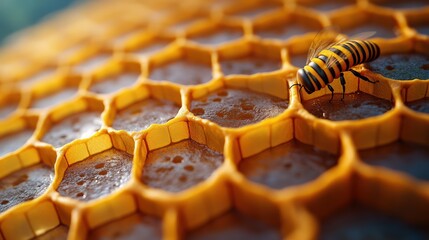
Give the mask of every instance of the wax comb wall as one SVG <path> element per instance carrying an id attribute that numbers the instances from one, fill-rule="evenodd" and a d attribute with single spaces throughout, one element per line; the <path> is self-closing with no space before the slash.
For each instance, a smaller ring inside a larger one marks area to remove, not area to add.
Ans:
<path id="1" fill-rule="evenodd" d="M 18 34 L 0 50 L 0 239 L 258 239 L 331 239 L 356 237 L 356 232 L 363 232 L 362 240 L 373 236 L 427 239 L 429 226 L 429 91 L 429 7 L 425 1 L 350 0 L 344 1 L 291 0 L 211 1 L 183 0 L 185 1 L 92 1 L 76 6 Z M 336 93 L 331 103 L 328 88 L 307 95 L 297 87 L 288 88 L 295 82 L 297 69 L 304 66 L 308 48 L 317 32 L 331 26 L 348 35 L 366 31 L 377 31 L 371 40 L 380 46 L 382 54 L 376 61 L 357 66 L 356 70 L 378 83 L 370 84 L 346 72 L 346 97 L 341 101 L 341 86 L 338 79 L 331 84 Z"/>

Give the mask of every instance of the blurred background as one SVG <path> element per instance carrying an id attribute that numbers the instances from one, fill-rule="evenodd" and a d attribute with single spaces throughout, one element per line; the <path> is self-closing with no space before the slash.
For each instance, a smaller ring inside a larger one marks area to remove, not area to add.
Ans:
<path id="1" fill-rule="evenodd" d="M 40 22 L 43 18 L 60 10 L 66 8 L 79 2 L 83 2 L 85 0 L 16 0 L 0 0 L 0 44 L 3 44 L 6 38 L 15 32 Z"/>

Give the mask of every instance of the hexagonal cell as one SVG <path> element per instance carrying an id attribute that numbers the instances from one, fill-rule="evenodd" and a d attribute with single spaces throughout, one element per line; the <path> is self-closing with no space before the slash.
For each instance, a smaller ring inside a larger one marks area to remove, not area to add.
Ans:
<path id="1" fill-rule="evenodd" d="M 268 1 L 263 4 L 256 5 L 259 3 L 250 1 L 246 3 L 243 3 L 239 4 L 232 6 L 231 6 L 227 9 L 224 11 L 228 14 L 237 17 L 249 19 L 253 19 L 259 16 L 273 12 L 282 8 L 282 4 L 274 2 L 270 2 Z"/>
<path id="2" fill-rule="evenodd" d="M 158 39 L 156 38 L 150 42 L 133 46 L 128 49 L 127 49 L 130 53 L 138 56 L 139 57 L 147 57 L 159 52 L 168 46 L 172 41 L 170 40 L 162 39 Z"/>
<path id="3" fill-rule="evenodd" d="M 377 13 L 366 10 L 355 8 L 351 8 L 346 11 L 342 11 L 331 15 L 331 20 L 333 25 L 338 27 L 342 33 L 346 34 L 350 37 L 355 36 L 361 33 L 366 32 L 375 32 L 373 37 L 388 38 L 393 38 L 397 36 L 397 31 L 399 27 L 397 22 L 393 15 L 382 13 Z"/>
<path id="4" fill-rule="evenodd" d="M 307 0 L 298 0 L 298 4 L 319 11 L 324 12 L 328 12 L 341 9 L 342 8 L 354 5 L 357 2 L 354 0 L 344 0 L 340 1 L 332 0 L 315 0 L 311 1 Z"/>
<path id="5" fill-rule="evenodd" d="M 355 120 L 363 119 L 375 116 L 381 115 L 393 108 L 395 106 L 391 101 L 373 96 L 362 91 L 358 91 L 354 93 L 346 94 L 344 100 L 340 101 L 342 94 L 335 93 L 332 101 L 330 103 L 331 95 L 327 94 L 323 96 L 308 100 L 303 102 L 303 105 L 306 110 L 318 118 L 327 119 L 334 121 Z"/>
<path id="6" fill-rule="evenodd" d="M 54 73 L 55 74 L 57 69 L 52 66 L 51 67 L 47 67 L 43 69 L 41 69 L 37 72 L 36 72 L 24 79 L 19 82 L 21 87 L 25 87 L 24 88 L 31 86 L 40 82 L 54 77 Z"/>
<path id="7" fill-rule="evenodd" d="M 104 108 L 103 103 L 93 99 L 80 98 L 72 102 L 62 105 L 50 112 L 43 125 L 42 132 L 39 134 L 38 139 L 57 148 L 61 147 L 74 140 L 84 138 L 88 138 L 100 129 L 102 125 L 101 114 Z"/>
<path id="8" fill-rule="evenodd" d="M 151 59 L 150 64 L 150 68 L 149 79 L 156 81 L 167 81 L 183 85 L 196 85 L 209 82 L 212 78 L 212 74 L 211 57 L 209 52 L 204 52 L 194 49 L 182 48 L 177 50 L 180 52 L 176 53 L 177 57 L 166 59 Z"/>
<path id="9" fill-rule="evenodd" d="M 217 239 L 247 239 L 251 240 L 262 239 L 281 239 L 280 233 L 276 227 L 270 225 L 253 217 L 247 216 L 236 211 L 231 211 L 215 219 L 203 226 L 193 231 L 189 232 L 185 239 L 193 240 L 202 239 L 212 240 Z"/>
<path id="10" fill-rule="evenodd" d="M 187 34 L 187 38 L 197 43 L 204 45 L 214 46 L 218 46 L 222 44 L 228 43 L 243 37 L 244 33 L 243 32 L 243 28 L 241 24 L 232 24 L 224 21 L 218 22 L 214 22 L 211 21 L 203 23 L 195 29 L 190 29 Z"/>
<path id="11" fill-rule="evenodd" d="M 428 231 L 412 225 L 397 218 L 391 217 L 380 212 L 369 208 L 357 205 L 352 205 L 348 207 L 340 210 L 332 216 L 322 221 L 321 229 L 319 239 L 399 239 L 426 239 L 429 235 Z"/>
<path id="12" fill-rule="evenodd" d="M 151 124 L 162 124 L 174 118 L 177 114 L 181 106 L 180 92 L 178 88 L 164 86 L 150 85 L 143 85 L 145 86 L 140 86 L 118 96 L 114 99 L 114 119 L 111 124 L 113 128 L 120 130 L 133 131 L 137 132 L 148 128 Z M 128 100 L 133 95 L 139 98 Z M 123 107 L 121 103 L 125 101 L 127 101 Z"/>
<path id="13" fill-rule="evenodd" d="M 280 189 L 287 187 L 306 183 L 315 179 L 332 167 L 337 164 L 338 156 L 319 149 L 310 145 L 304 144 L 296 140 L 292 140 L 277 146 L 266 150 L 260 153 L 241 160 L 238 167 L 239 171 L 252 181 L 261 184 L 265 185 L 271 188 Z"/>
<path id="14" fill-rule="evenodd" d="M 411 12 L 406 12 L 405 15 L 408 26 L 413 28 L 420 34 L 425 35 L 429 35 L 429 17 L 427 13 L 427 11 L 409 11 Z"/>
<path id="15" fill-rule="evenodd" d="M 103 49 L 98 46 L 90 46 L 81 49 L 72 56 L 68 62 L 72 65 L 72 70 L 77 73 L 82 75 L 89 74 L 96 70 L 108 62 L 108 60 L 112 58 L 113 55 L 111 49 Z"/>
<path id="16" fill-rule="evenodd" d="M 56 153 L 45 149 L 37 149 L 33 147 L 28 147 L 16 154 L 5 158 L 0 164 L 3 169 L 0 174 L 0 213 L 20 203 L 28 201 L 36 198 L 43 194 L 51 183 L 54 175 L 53 162 L 54 164 Z"/>
<path id="17" fill-rule="evenodd" d="M 301 36 L 308 33 L 313 32 L 317 32 L 322 29 L 322 25 L 316 17 L 303 14 L 300 11 L 294 12 L 279 11 L 264 18 L 258 19 L 254 24 L 254 34 L 262 38 L 267 39 L 271 39 L 286 40 L 293 37 Z"/>
<path id="18" fill-rule="evenodd" d="M 393 0 L 370 0 L 371 3 L 384 7 L 396 9 L 400 10 L 405 9 L 419 9 L 425 7 L 427 7 L 427 2 L 423 0 L 413 0 L 409 1 Z"/>
<path id="19" fill-rule="evenodd" d="M 0 126 L 2 129 L 0 132 L 0 156 L 3 156 L 7 154 L 15 151 L 21 147 L 25 145 L 32 136 L 38 120 L 37 116 L 19 116 L 7 120 L 1 123 Z"/>
<path id="20" fill-rule="evenodd" d="M 366 150 L 359 151 L 360 158 L 366 163 L 375 166 L 385 167 L 397 171 L 403 172 L 418 179 L 428 181 L 429 179 L 429 162 L 426 160 L 429 159 L 429 151 L 428 146 L 410 142 L 398 141 L 393 143 Z"/>
<path id="21" fill-rule="evenodd" d="M 207 119 L 224 127 L 232 127 L 234 128 L 256 123 L 268 118 L 274 117 L 282 113 L 288 107 L 289 99 L 283 99 L 270 95 L 247 90 L 245 89 L 236 89 L 230 88 L 228 89 L 219 89 L 210 93 L 206 96 L 192 100 L 190 109 L 193 114 L 202 118 Z"/>
<path id="22" fill-rule="evenodd" d="M 378 73 L 388 78 L 402 80 L 407 80 L 420 79 L 424 80 L 429 79 L 429 56 L 424 54 L 416 53 L 399 53 L 397 54 L 392 54 L 380 56 L 379 58 L 371 62 L 366 64 L 371 71 Z"/>
<path id="23" fill-rule="evenodd" d="M 62 76 L 64 77 L 55 78 L 49 81 L 40 82 L 31 89 L 31 99 L 29 105 L 30 108 L 37 109 L 45 109 L 66 101 L 71 100 L 77 93 L 81 78 L 74 76 Z"/>
<path id="24" fill-rule="evenodd" d="M 68 225 L 70 222 L 70 216 L 68 216 L 63 212 L 56 212 L 62 210 L 59 205 L 46 199 L 41 200 L 31 204 L 14 210 L 13 214 L 7 215 L 2 219 L 1 232 L 5 239 L 34 239 L 38 240 L 59 239 L 67 239 L 69 229 Z M 20 226 L 18 231 L 16 226 Z M 64 223 L 65 220 L 68 223 Z"/>
<path id="25" fill-rule="evenodd" d="M 68 163 L 67 169 L 64 169 L 64 175 L 57 189 L 60 195 L 82 201 L 90 201 L 110 194 L 122 186 L 130 180 L 133 157 L 133 141 L 131 137 L 125 134 L 111 134 L 101 133 L 89 139 L 85 142 L 81 142 L 70 146 L 66 149 L 64 157 L 60 161 Z"/>
<path id="26" fill-rule="evenodd" d="M 282 62 L 280 52 L 278 49 L 273 49 L 268 46 L 252 42 L 248 42 L 234 47 L 236 54 L 231 54 L 231 49 L 226 49 L 219 51 L 219 63 L 222 71 L 224 75 L 234 75 L 238 74 L 243 75 L 250 75 L 259 73 L 263 73 L 276 71 L 282 69 Z"/>
<path id="27" fill-rule="evenodd" d="M 144 215 L 140 213 L 134 213 L 96 228 L 89 233 L 88 239 L 95 239 L 93 240 L 102 239 L 162 239 L 162 224 L 161 220 L 155 217 L 148 215 Z"/>
<path id="28" fill-rule="evenodd" d="M 143 183 L 151 187 L 158 188 L 168 191 L 177 192 L 185 190 L 207 179 L 222 163 L 224 158 L 223 154 L 215 151 L 204 145 L 192 140 L 186 140 L 172 144 L 166 147 L 149 152 L 144 167 L 142 174 L 142 179 Z"/>
<path id="29" fill-rule="evenodd" d="M 429 99 L 428 97 L 417 100 L 408 102 L 405 103 L 407 107 L 408 107 L 413 110 L 416 111 L 423 113 L 428 113 L 429 115 Z"/>
<path id="30" fill-rule="evenodd" d="M 0 96 L 0 119 L 3 119 L 8 117 L 18 108 L 21 98 L 21 94 L 18 92 L 12 91 L 8 91 L 4 90 L 6 91 L 1 91 Z"/>
<path id="31" fill-rule="evenodd" d="M 136 83 L 140 76 L 141 72 L 141 65 L 137 62 L 115 62 L 108 65 L 95 74 L 92 79 L 89 87 L 89 91 L 100 94 L 107 94 L 115 92 L 127 87 L 129 87 Z"/>

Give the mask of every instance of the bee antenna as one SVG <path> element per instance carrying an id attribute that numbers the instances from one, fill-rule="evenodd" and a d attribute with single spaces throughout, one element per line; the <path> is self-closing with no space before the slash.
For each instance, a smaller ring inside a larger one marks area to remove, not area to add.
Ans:
<path id="1" fill-rule="evenodd" d="M 303 85 L 298 83 L 294 83 L 296 84 L 292 84 L 289 89 L 291 89 L 293 86 L 297 85 L 295 86 L 300 86 L 300 91 L 302 89 Z"/>

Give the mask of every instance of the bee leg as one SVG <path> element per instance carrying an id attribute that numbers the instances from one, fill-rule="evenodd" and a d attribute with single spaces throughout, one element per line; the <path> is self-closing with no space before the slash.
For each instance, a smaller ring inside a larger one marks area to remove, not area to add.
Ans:
<path id="1" fill-rule="evenodd" d="M 345 86 L 346 82 L 345 81 L 344 75 L 342 72 L 340 75 L 340 80 L 342 88 L 342 96 L 341 100 L 342 102 L 345 96 Z"/>
<path id="2" fill-rule="evenodd" d="M 362 75 L 358 72 L 352 69 L 349 69 L 352 74 L 359 78 L 363 80 L 371 83 L 375 83 L 379 81 L 373 81 Z"/>
<path id="3" fill-rule="evenodd" d="M 334 90 L 332 86 L 328 84 L 327 86 L 328 88 L 331 92 L 331 100 L 330 98 L 329 102 L 330 104 L 333 99 L 334 94 Z"/>

